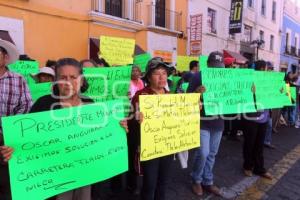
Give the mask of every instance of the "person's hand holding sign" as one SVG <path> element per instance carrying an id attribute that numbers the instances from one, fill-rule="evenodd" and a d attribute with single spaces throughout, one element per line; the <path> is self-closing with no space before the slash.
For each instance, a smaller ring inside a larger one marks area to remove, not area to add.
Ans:
<path id="1" fill-rule="evenodd" d="M 1 158 L 0 160 L 6 162 L 7 162 L 11 159 L 13 151 L 14 151 L 13 148 L 6 146 L 0 146 L 0 158 Z"/>
<path id="2" fill-rule="evenodd" d="M 203 94 L 203 92 L 204 94 L 206 90 L 205 86 L 202 85 L 198 87 L 195 91 L 195 92 Z"/>
<path id="3" fill-rule="evenodd" d="M 126 133 L 128 133 L 128 126 L 127 119 L 122 120 L 120 121 L 120 125 L 125 129 Z"/>
<path id="4" fill-rule="evenodd" d="M 202 85 L 198 87 L 195 91 L 195 92 L 200 93 L 202 94 L 206 92 L 206 90 L 205 86 Z M 199 106 L 199 110 L 201 111 L 203 107 L 203 104 L 201 100 L 200 99 Z"/>

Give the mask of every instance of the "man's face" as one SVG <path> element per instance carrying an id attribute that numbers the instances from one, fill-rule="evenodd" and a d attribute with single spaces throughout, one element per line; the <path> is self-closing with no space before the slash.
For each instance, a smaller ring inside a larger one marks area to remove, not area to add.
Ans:
<path id="1" fill-rule="evenodd" d="M 0 50 L 0 68 L 5 67 L 7 62 L 8 62 L 8 55 L 3 54 Z"/>

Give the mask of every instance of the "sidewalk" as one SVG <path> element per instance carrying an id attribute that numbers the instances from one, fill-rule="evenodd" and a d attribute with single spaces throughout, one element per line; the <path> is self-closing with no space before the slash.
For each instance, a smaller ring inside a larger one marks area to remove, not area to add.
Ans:
<path id="1" fill-rule="evenodd" d="M 228 199 L 234 199 L 243 192 L 246 188 L 254 184 L 260 178 L 255 176 L 247 179 L 243 174 L 242 167 L 243 158 L 242 160 L 242 141 L 230 141 L 223 137 L 216 161 L 214 170 L 215 178 L 215 184 L 221 188 L 227 200 Z M 181 169 L 178 159 L 172 163 L 172 175 L 168 190 L 168 200 L 178 200 L 221 199 L 225 199 L 216 197 L 212 195 L 206 194 L 201 198 L 193 194 L 191 190 L 191 180 L 189 175 L 192 167 L 193 151 L 190 151 L 189 165 L 188 169 Z M 287 154 L 297 146 L 300 142 L 300 129 L 290 128 L 281 128 L 278 133 L 272 134 L 273 143 L 276 147 L 276 149 L 269 149 L 265 148 L 265 165 L 267 169 L 271 168 Z M 274 188 L 276 188 L 278 184 L 285 185 L 285 179 L 289 182 L 289 185 L 295 184 L 293 181 L 293 174 L 297 174 L 297 185 L 292 188 L 298 186 L 298 190 L 294 188 L 295 192 L 300 192 L 300 180 L 299 176 L 300 162 L 299 160 L 292 168 L 291 172 L 288 172 L 289 178 L 280 178 Z M 113 200 L 118 199 L 123 200 L 136 198 L 130 197 L 125 191 L 118 195 L 104 195 L 107 197 L 100 200 L 107 199 Z M 267 192 L 264 199 L 273 199 L 279 191 L 273 188 Z M 106 192 L 110 189 L 106 186 L 104 190 Z M 290 194 L 288 194 L 281 194 L 286 196 Z M 279 199 L 286 199 L 284 198 L 276 198 Z"/>

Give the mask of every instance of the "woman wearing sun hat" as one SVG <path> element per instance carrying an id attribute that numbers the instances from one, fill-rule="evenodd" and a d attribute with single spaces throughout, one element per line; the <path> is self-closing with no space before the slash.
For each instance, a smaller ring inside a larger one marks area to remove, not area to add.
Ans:
<path id="1" fill-rule="evenodd" d="M 173 156 L 169 155 L 162 157 L 153 159 L 148 161 L 140 162 L 135 159 L 137 154 L 136 153 L 139 148 L 140 144 L 140 122 L 142 121 L 141 117 L 136 117 L 128 122 L 129 128 L 128 140 L 129 146 L 129 158 L 131 171 L 134 165 L 136 170 L 140 172 L 137 173 L 143 172 L 143 183 L 141 195 L 141 200 L 164 200 L 165 199 L 167 181 L 169 176 L 170 170 L 170 163 L 172 162 Z M 147 65 L 145 74 L 145 78 L 147 85 L 144 89 L 138 91 L 135 95 L 132 100 L 132 105 L 134 109 L 133 116 L 139 116 L 139 95 L 162 95 L 170 93 L 165 89 L 167 82 L 168 75 L 170 74 L 171 67 L 167 64 L 159 57 L 155 57 L 150 60 Z"/>

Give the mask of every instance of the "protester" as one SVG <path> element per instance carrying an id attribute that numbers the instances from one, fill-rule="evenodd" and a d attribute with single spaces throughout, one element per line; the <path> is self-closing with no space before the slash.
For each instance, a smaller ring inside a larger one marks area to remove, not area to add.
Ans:
<path id="1" fill-rule="evenodd" d="M 22 61 L 35 61 L 35 60 L 30 58 L 27 54 L 21 54 L 23 55 L 19 55 L 19 60 Z"/>
<path id="2" fill-rule="evenodd" d="M 128 122 L 129 124 L 128 145 L 130 149 L 129 158 L 130 163 L 129 164 L 131 169 L 136 169 L 138 173 L 143 172 L 143 183 L 141 195 L 141 200 L 166 200 L 166 189 L 168 178 L 170 174 L 170 168 L 173 157 L 172 155 L 169 155 L 140 163 L 137 159 L 139 158 L 140 135 L 140 131 L 141 113 L 139 116 L 139 95 L 161 95 L 166 94 L 169 92 L 164 88 L 167 83 L 167 78 L 170 71 L 170 66 L 163 62 L 162 58 L 156 57 L 150 60 L 147 65 L 145 75 L 147 83 L 146 87 L 136 93 L 132 100 L 132 105 L 134 109 L 133 115 L 140 117 L 135 117 Z"/>
<path id="3" fill-rule="evenodd" d="M 228 140 L 237 141 L 241 141 L 238 132 L 242 130 L 240 115 L 234 114 L 228 114 L 227 116 L 226 114 L 226 118 L 224 121 L 224 130 L 225 136 L 227 133 L 227 138 Z M 234 63 L 236 60 L 235 58 L 227 57 L 225 59 L 224 57 L 224 62 L 225 68 L 229 68 L 231 69 L 235 68 Z"/>
<path id="4" fill-rule="evenodd" d="M 233 65 L 236 59 L 235 58 L 228 57 L 224 58 L 225 69 L 226 68 L 235 68 L 234 65 Z"/>
<path id="5" fill-rule="evenodd" d="M 285 119 L 287 119 L 288 125 L 289 126 L 295 126 L 296 119 L 295 118 L 296 106 L 292 105 L 293 106 L 285 106 L 282 110 L 282 114 Z M 291 87 L 295 87 L 296 86 L 296 82 L 298 78 L 298 71 L 297 66 L 296 64 L 292 64 L 291 67 L 287 73 L 285 79 L 287 85 L 288 83 Z"/>
<path id="6" fill-rule="evenodd" d="M 195 74 L 199 72 L 199 62 L 194 60 L 190 62 L 189 67 L 190 71 L 189 72 L 184 74 L 182 77 L 184 81 L 185 82 L 189 82 L 193 76 Z"/>
<path id="7" fill-rule="evenodd" d="M 43 67 L 41 68 L 40 68 L 38 73 L 34 74 L 31 74 L 32 78 L 37 82 L 35 83 L 38 83 L 53 82 L 54 81 L 55 73 L 53 69 L 49 67 Z"/>
<path id="8" fill-rule="evenodd" d="M 296 118 L 295 128 L 298 128 L 296 129 L 300 128 L 300 106 L 299 102 L 300 98 L 300 69 L 299 71 L 298 78 L 295 85 L 296 85 L 297 92 L 296 95 L 297 93 L 296 106 L 296 115 L 295 120 Z"/>
<path id="9" fill-rule="evenodd" d="M 82 60 L 80 61 L 80 65 L 82 68 L 89 67 L 97 67 L 98 66 L 96 62 L 94 60 L 90 59 L 84 59 L 86 60 Z"/>
<path id="10" fill-rule="evenodd" d="M 55 60 L 47 60 L 46 63 L 46 65 L 44 66 L 52 68 L 54 70 L 55 70 L 56 62 Z"/>
<path id="11" fill-rule="evenodd" d="M 272 179 L 272 175 L 264 168 L 264 152 L 263 154 L 264 143 L 267 127 L 270 117 L 269 110 L 264 110 L 254 113 L 248 113 L 244 115 L 244 119 L 243 123 L 244 129 L 244 138 L 243 151 L 244 165 L 243 163 L 244 174 L 247 176 L 252 176 L 253 173 L 267 179 Z M 266 61 L 260 60 L 255 62 L 255 70 L 260 71 L 266 71 Z M 255 85 L 253 88 L 254 96 L 255 100 Z"/>
<path id="12" fill-rule="evenodd" d="M 60 109 L 70 107 L 83 105 L 93 103 L 93 100 L 87 97 L 82 96 L 81 93 L 85 92 L 88 88 L 88 83 L 82 75 L 83 71 L 78 61 L 74 59 L 70 58 L 65 58 L 58 60 L 55 69 L 55 83 L 53 87 L 53 94 L 44 96 L 38 99 L 32 107 L 30 111 L 31 113 L 52 110 Z M 57 195 L 56 200 L 74 200 L 76 199 L 81 200 L 87 200 L 91 199 L 91 193 L 90 186 L 80 188 Z M 127 129 L 127 123 L 125 120 L 120 122 L 121 126 Z"/>
<path id="13" fill-rule="evenodd" d="M 218 151 L 224 128 L 224 121 L 218 116 L 211 116 L 209 117 L 205 115 L 205 109 L 201 110 L 200 139 L 201 144 L 196 152 L 191 175 L 192 177 L 192 189 L 193 193 L 199 196 L 203 196 L 203 189 L 218 196 L 222 196 L 221 195 L 220 189 L 214 185 L 213 178 L 213 169 L 215 161 L 215 157 Z M 188 92 L 198 92 L 202 93 L 205 92 L 205 85 L 202 85 L 201 71 L 195 74 L 191 80 L 188 88 Z M 213 52 L 209 54 L 207 62 L 208 67 L 219 67 L 224 68 L 223 54 L 219 52 Z"/>
<path id="14" fill-rule="evenodd" d="M 8 70 L 7 65 L 15 62 L 18 58 L 18 52 L 15 46 L 11 43 L 7 41 L 0 39 L 0 91 L 1 96 L 0 107 L 0 200 L 10 200 L 11 198 L 10 186 L 7 162 L 10 158 L 13 151 L 11 147 L 1 146 L 4 144 L 3 137 L 1 122 L 1 118 L 6 116 L 10 116 L 20 114 L 27 113 L 31 107 L 32 101 L 30 93 L 26 82 L 23 77 Z"/>
<path id="15" fill-rule="evenodd" d="M 94 60 L 96 63 L 98 67 L 110 67 L 109 62 L 108 64 L 104 58 L 95 58 Z"/>
<path id="16" fill-rule="evenodd" d="M 267 148 L 273 149 L 277 148 L 272 144 L 272 138 L 273 126 L 273 122 L 272 118 L 275 117 L 276 117 L 276 113 L 279 112 L 275 109 L 271 109 L 269 115 L 270 113 L 270 117 L 268 121 L 267 126 L 264 142 L 264 146 Z M 274 69 L 274 68 L 271 62 L 266 62 L 267 71 L 273 71 Z"/>
<path id="17" fill-rule="evenodd" d="M 133 66 L 132 69 L 130 85 L 129 90 L 129 98 L 132 99 L 134 95 L 135 95 L 137 91 L 142 90 L 144 87 L 144 83 L 141 79 L 141 71 L 139 67 L 137 66 Z"/>

